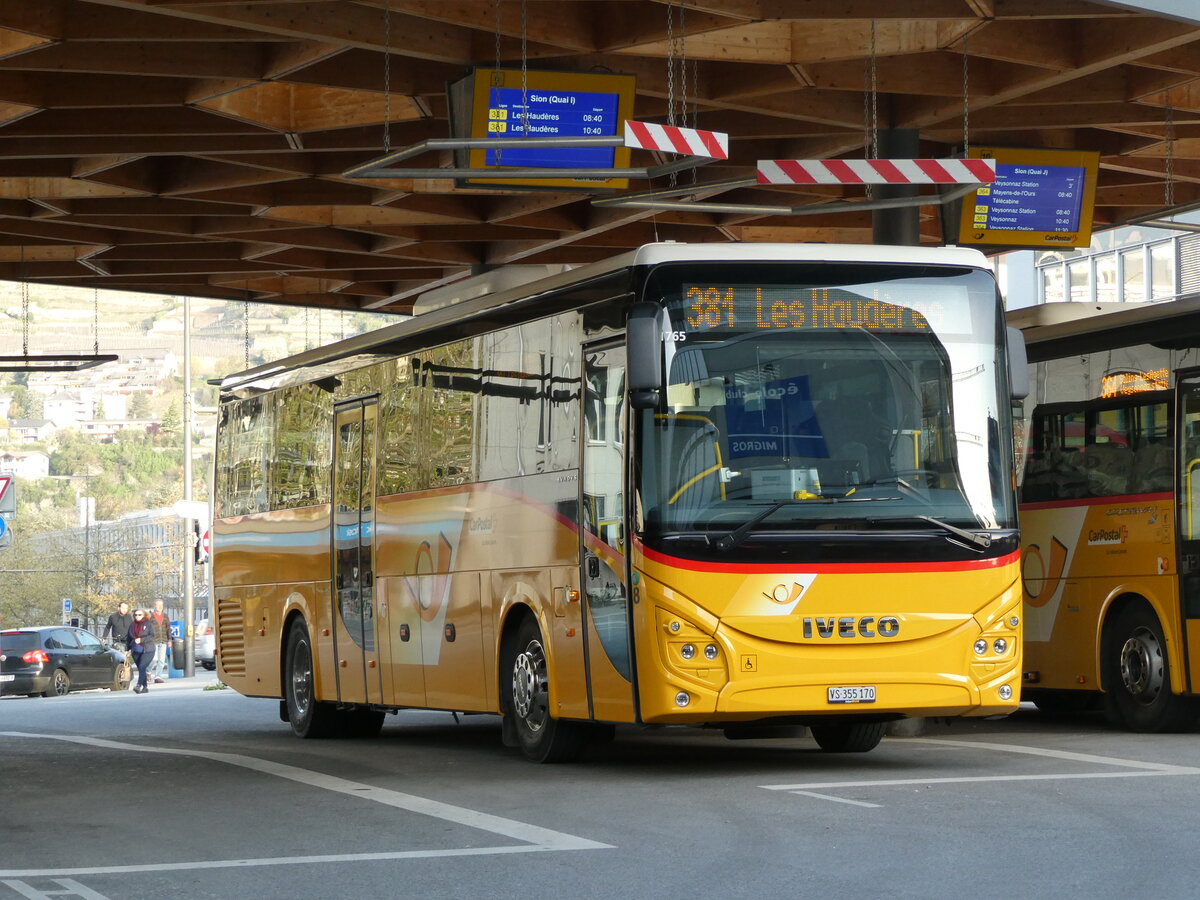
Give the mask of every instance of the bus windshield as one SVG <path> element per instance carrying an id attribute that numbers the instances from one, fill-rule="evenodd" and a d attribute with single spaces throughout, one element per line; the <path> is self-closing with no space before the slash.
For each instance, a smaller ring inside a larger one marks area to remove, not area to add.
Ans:
<path id="1" fill-rule="evenodd" d="M 751 533 L 765 539 L 834 531 L 876 536 L 901 531 L 954 541 L 955 532 L 1015 528 L 1011 488 L 1012 448 L 1003 440 L 1009 409 L 996 284 L 987 272 L 960 268 L 828 264 L 781 267 L 728 265 L 658 272 L 649 285 L 667 310 L 671 334 L 666 337 L 666 403 L 639 417 L 639 509 L 645 538 L 691 536 L 689 544 L 719 554 Z"/>

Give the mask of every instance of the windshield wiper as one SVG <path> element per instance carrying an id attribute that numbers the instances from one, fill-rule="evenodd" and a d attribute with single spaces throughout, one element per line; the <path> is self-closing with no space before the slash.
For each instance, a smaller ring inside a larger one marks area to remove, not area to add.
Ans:
<path id="1" fill-rule="evenodd" d="M 756 525 L 783 507 L 797 502 L 808 502 L 789 499 L 778 501 L 767 507 L 732 531 L 718 539 L 715 543 L 717 549 L 723 551 L 728 550 L 740 544 L 744 539 L 747 533 Z"/>
<path id="2" fill-rule="evenodd" d="M 871 502 L 883 499 L 901 499 L 899 498 L 880 498 L 820 495 L 801 498 L 779 500 L 767 507 L 732 531 L 717 540 L 714 544 L 718 550 L 724 551 L 740 545 L 752 528 L 785 506 L 796 504 L 828 504 L 848 502 Z"/>
<path id="3" fill-rule="evenodd" d="M 982 552 L 991 547 L 992 539 L 990 535 L 977 533 L 963 529 L 935 517 L 923 515 L 915 515 L 900 517 L 873 517 L 867 520 L 872 522 L 885 521 L 897 521 L 907 519 L 913 519 L 931 524 L 941 529 L 964 544 L 969 548 Z"/>

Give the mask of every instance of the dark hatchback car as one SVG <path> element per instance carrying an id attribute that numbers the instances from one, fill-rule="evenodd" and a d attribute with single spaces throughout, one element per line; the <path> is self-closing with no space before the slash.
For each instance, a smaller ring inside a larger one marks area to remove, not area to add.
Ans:
<path id="1" fill-rule="evenodd" d="M 83 629 L 66 626 L 43 627 L 0 630 L 0 695 L 20 694 L 49 696 L 66 694 L 75 689 L 100 688 L 122 690 L 128 687 L 128 681 L 121 679 L 124 654 L 104 644 L 93 634 Z"/>

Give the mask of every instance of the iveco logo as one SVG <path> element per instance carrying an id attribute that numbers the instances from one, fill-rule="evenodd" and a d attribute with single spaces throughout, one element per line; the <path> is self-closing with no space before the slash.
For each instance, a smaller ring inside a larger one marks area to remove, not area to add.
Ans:
<path id="1" fill-rule="evenodd" d="M 858 617 L 845 616 L 843 617 L 807 617 L 803 619 L 803 637 L 810 638 L 817 636 L 824 639 L 861 637 L 866 638 L 883 637 L 888 638 L 897 636 L 900 629 L 899 620 L 893 616 L 883 616 L 879 617 L 867 616 Z"/>

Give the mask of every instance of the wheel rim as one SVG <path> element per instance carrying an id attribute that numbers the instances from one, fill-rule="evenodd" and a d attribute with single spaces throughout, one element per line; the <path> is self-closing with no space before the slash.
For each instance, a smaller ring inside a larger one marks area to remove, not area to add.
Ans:
<path id="1" fill-rule="evenodd" d="M 1128 638 L 1122 648 L 1120 659 L 1122 681 L 1126 690 L 1138 702 L 1144 705 L 1152 703 L 1162 691 L 1165 683 L 1165 669 L 1161 643 L 1156 634 L 1143 626 L 1139 626 Z"/>
<path id="2" fill-rule="evenodd" d="M 292 706 L 298 718 L 303 718 L 307 713 L 310 705 L 312 694 L 312 672 L 311 653 L 306 639 L 297 642 L 293 652 L 291 678 L 291 694 Z"/>
<path id="3" fill-rule="evenodd" d="M 67 680 L 66 674 L 61 670 L 56 670 L 54 677 L 53 688 L 56 695 L 65 695 L 68 691 L 69 682 Z"/>
<path id="4" fill-rule="evenodd" d="M 530 731 L 537 732 L 545 725 L 547 714 L 547 705 L 546 701 L 547 689 L 546 661 L 543 648 L 539 640 L 534 639 L 530 641 L 525 650 L 518 654 L 514 660 L 512 676 L 512 691 L 514 711 Z"/>

